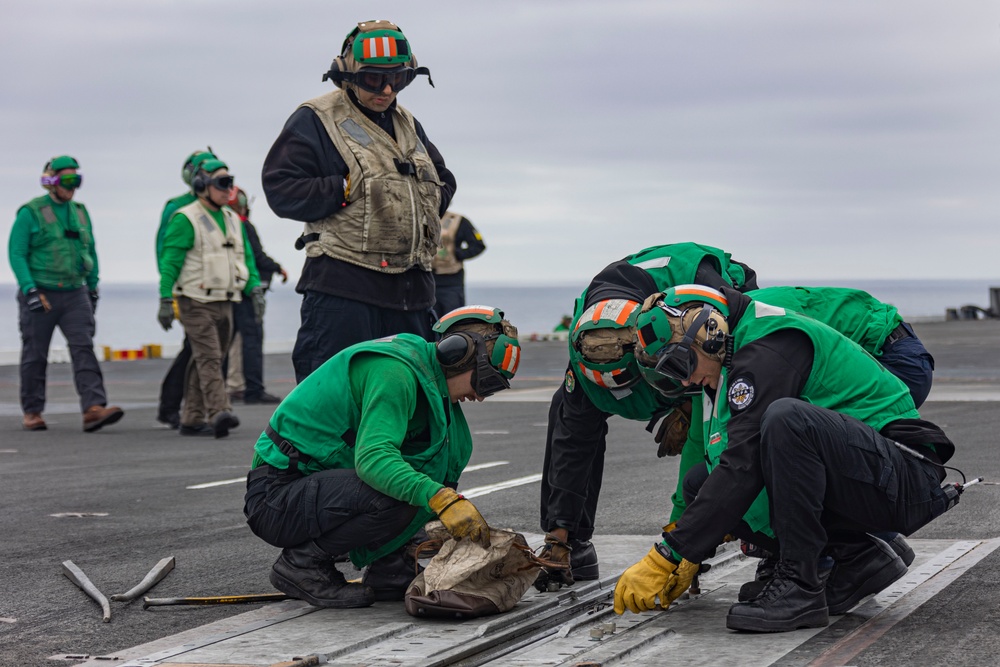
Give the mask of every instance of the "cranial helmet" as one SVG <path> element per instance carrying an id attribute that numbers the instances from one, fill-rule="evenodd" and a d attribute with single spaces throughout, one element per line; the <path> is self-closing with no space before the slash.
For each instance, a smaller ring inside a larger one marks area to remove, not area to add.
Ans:
<path id="1" fill-rule="evenodd" d="M 505 319 L 502 311 L 491 306 L 472 305 L 461 307 L 443 315 L 433 326 L 433 330 L 442 336 L 436 345 L 437 358 L 448 378 L 473 369 L 472 386 L 479 396 L 486 397 L 510 386 L 509 380 L 513 378 L 519 366 L 521 349 L 517 337 L 517 329 Z"/>
<path id="2" fill-rule="evenodd" d="M 727 317 L 729 313 L 728 302 L 722 293 L 710 287 L 694 284 L 677 286 L 648 299 L 636 321 L 635 334 L 636 358 L 643 376 L 661 391 L 665 389 L 658 382 L 664 378 L 676 381 L 689 379 L 697 364 L 695 349 L 724 363 L 726 355 L 726 342 L 729 336 Z"/>
<path id="3" fill-rule="evenodd" d="M 211 156 L 199 162 L 195 171 L 191 183 L 192 189 L 197 195 L 206 191 L 210 182 L 210 178 L 213 173 L 222 169 L 228 169 L 227 164 L 218 158 Z"/>
<path id="4" fill-rule="evenodd" d="M 203 162 L 209 159 L 215 159 L 216 157 L 210 148 L 207 150 L 197 150 L 191 153 L 186 159 L 182 167 L 182 179 L 189 187 L 192 183 L 192 179 Z"/>
<path id="5" fill-rule="evenodd" d="M 593 304 L 584 311 L 570 332 L 570 364 L 581 376 L 603 388 L 614 389 L 629 387 L 640 379 L 633 352 L 633 343 L 635 318 L 641 306 L 639 302 L 626 299 L 606 299 Z"/>
<path id="6" fill-rule="evenodd" d="M 392 74 L 391 85 L 396 92 L 412 82 L 416 75 L 425 74 L 433 87 L 428 68 L 418 66 L 407 39 L 397 25 L 387 20 L 373 20 L 359 23 L 346 37 L 342 45 L 340 55 L 334 58 L 330 68 L 323 76 L 323 81 L 332 80 L 337 87 L 343 88 L 345 83 L 349 86 L 359 86 L 371 91 L 375 86 L 366 85 L 361 75 L 363 70 L 371 74 Z M 393 68 L 376 68 L 367 66 L 381 66 L 398 65 Z"/>
<path id="7" fill-rule="evenodd" d="M 60 171 L 66 169 L 79 169 L 79 164 L 76 159 L 68 155 L 62 155 L 49 159 L 43 168 L 43 172 L 41 178 L 41 186 L 47 190 L 52 191 L 58 185 L 72 189 L 79 187 L 82 182 L 82 176 L 78 174 L 71 175 L 55 176 Z"/>
<path id="8" fill-rule="evenodd" d="M 241 188 L 237 186 L 232 189 L 228 203 L 229 207 L 233 209 L 237 213 L 244 218 L 249 216 L 249 201 L 246 192 Z"/>

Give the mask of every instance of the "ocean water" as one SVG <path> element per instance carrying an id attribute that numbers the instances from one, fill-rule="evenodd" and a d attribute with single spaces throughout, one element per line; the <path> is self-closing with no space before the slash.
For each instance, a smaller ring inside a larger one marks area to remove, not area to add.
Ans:
<path id="1" fill-rule="evenodd" d="M 183 335 L 178 322 L 170 332 L 163 332 L 156 319 L 158 301 L 156 284 L 102 284 L 98 310 L 95 345 L 123 349 L 139 348 L 146 344 L 163 344 L 165 355 L 171 356 L 180 345 Z M 946 310 L 969 304 L 989 308 L 989 286 L 1000 286 L 1000 280 L 861 280 L 784 282 L 803 285 L 832 284 L 866 290 L 881 300 L 895 305 L 909 321 L 943 320 Z M 467 302 L 494 305 L 502 308 L 524 337 L 551 332 L 563 315 L 572 314 L 574 300 L 586 285 L 542 285 L 531 287 L 468 284 Z M 265 319 L 265 352 L 290 352 L 298 329 L 300 298 L 289 282 L 268 293 L 268 307 Z M 20 345 L 17 317 L 16 286 L 8 284 L 0 287 L 0 364 L 17 363 Z M 65 341 L 57 331 L 52 342 L 53 360 L 65 358 Z"/>

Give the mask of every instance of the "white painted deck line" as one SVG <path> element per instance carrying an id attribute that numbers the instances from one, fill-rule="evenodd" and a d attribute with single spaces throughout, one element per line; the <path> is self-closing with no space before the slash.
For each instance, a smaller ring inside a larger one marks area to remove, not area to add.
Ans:
<path id="1" fill-rule="evenodd" d="M 489 485 L 471 488 L 462 492 L 462 495 L 467 498 L 472 498 L 489 494 L 498 491 L 523 485 L 534 483 L 539 481 L 543 478 L 541 474 L 535 474 L 524 477 L 517 478 Z"/>

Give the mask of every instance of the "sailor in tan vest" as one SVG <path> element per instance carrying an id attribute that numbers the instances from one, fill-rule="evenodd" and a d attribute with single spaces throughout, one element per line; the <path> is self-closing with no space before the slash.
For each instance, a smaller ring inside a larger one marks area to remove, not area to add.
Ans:
<path id="1" fill-rule="evenodd" d="M 408 41 L 397 25 L 387 21 L 365 21 L 350 31 L 325 78 L 340 88 L 303 103 L 289 118 L 264 162 L 262 181 L 268 205 L 279 216 L 307 223 L 296 247 L 306 250 L 306 260 L 296 290 L 303 295 L 300 327 L 292 357 L 298 382 L 339 351 L 355 343 L 399 333 L 413 333 L 432 341 L 434 282 L 431 265 L 440 241 L 440 220 L 456 190 L 455 179 L 413 115 L 397 103 L 397 94 L 419 74 L 430 74 L 426 68 L 418 67 Z"/>
<path id="2" fill-rule="evenodd" d="M 441 218 L 441 244 L 432 264 L 435 280 L 436 303 L 434 307 L 435 314 L 438 318 L 451 311 L 466 305 L 464 282 L 464 262 L 481 254 L 486 248 L 481 235 L 468 219 L 460 214 L 449 211 Z"/>
<path id="3" fill-rule="evenodd" d="M 171 328 L 176 298 L 179 318 L 191 346 L 192 358 L 188 366 L 187 383 L 179 428 L 181 435 L 204 435 L 222 438 L 240 423 L 232 411 L 222 372 L 222 363 L 233 334 L 233 305 L 245 297 L 253 299 L 258 323 L 263 317 L 264 297 L 253 253 L 238 215 L 226 206 L 234 183 L 225 163 L 217 159 L 204 161 L 191 182 L 197 200 L 179 209 L 169 221 L 159 261 L 161 302 L 158 319 L 165 330 Z"/>

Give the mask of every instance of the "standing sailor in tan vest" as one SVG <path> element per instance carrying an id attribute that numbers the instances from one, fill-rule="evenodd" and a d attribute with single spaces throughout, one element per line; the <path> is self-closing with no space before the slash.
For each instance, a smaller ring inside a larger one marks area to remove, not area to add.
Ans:
<path id="1" fill-rule="evenodd" d="M 305 102 L 289 118 L 265 160 L 261 179 L 269 206 L 279 216 L 308 223 L 296 246 L 307 252 L 297 291 L 302 294 L 301 323 L 293 353 L 296 379 L 300 382 L 335 353 L 355 343 L 404 332 L 432 340 L 434 280 L 430 267 L 440 241 L 440 221 L 456 189 L 455 180 L 438 151 L 411 113 L 397 103 L 396 95 L 418 75 L 430 72 L 418 66 L 407 39 L 397 25 L 386 21 L 369 21 L 358 24 L 348 35 L 324 80 L 331 79 L 339 89 Z"/>
<path id="2" fill-rule="evenodd" d="M 464 281 L 464 261 L 480 255 L 486 248 L 481 235 L 468 219 L 460 214 L 450 211 L 441 218 L 441 243 L 432 265 L 434 274 L 436 303 L 434 307 L 435 314 L 439 317 L 466 304 Z"/>
<path id="3" fill-rule="evenodd" d="M 226 206 L 234 183 L 225 163 L 217 159 L 203 161 L 191 182 L 197 200 L 179 209 L 168 224 L 160 257 L 160 305 L 158 320 L 165 330 L 171 327 L 174 316 L 173 305 L 176 297 L 180 321 L 192 348 L 192 359 L 189 364 L 180 427 L 180 435 L 208 435 L 218 438 L 227 436 L 230 429 L 239 425 L 239 420 L 232 412 L 222 372 L 222 363 L 233 334 L 233 305 L 245 296 L 253 300 L 258 322 L 263 318 L 264 297 L 253 255 L 238 215 Z"/>

